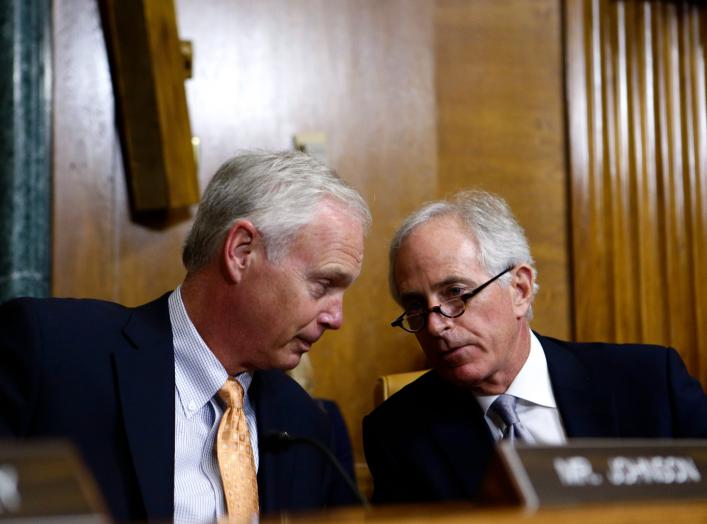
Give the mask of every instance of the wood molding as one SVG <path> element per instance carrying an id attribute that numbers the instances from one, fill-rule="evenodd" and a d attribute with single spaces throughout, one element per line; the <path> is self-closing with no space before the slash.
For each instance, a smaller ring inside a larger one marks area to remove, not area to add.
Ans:
<path id="1" fill-rule="evenodd" d="M 177 31 L 176 17 L 173 0 L 103 0 L 102 8 L 109 50 L 123 145 L 126 171 L 130 180 L 131 202 L 134 210 L 139 211 L 181 208 L 198 202 L 199 190 L 184 83 L 188 75 Z"/>

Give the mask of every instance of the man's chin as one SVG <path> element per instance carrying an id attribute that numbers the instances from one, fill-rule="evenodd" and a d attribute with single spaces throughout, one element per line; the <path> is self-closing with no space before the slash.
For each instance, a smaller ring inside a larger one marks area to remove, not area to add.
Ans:
<path id="1" fill-rule="evenodd" d="M 276 365 L 272 366 L 285 371 L 290 370 L 298 366 L 304 353 L 305 352 L 293 351 L 284 356 Z"/>
<path id="2" fill-rule="evenodd" d="M 298 366 L 299 362 L 299 358 L 295 361 L 291 359 L 279 363 L 276 365 L 272 367 L 284 371 L 289 371 L 293 369 Z"/>
<path id="3" fill-rule="evenodd" d="M 286 371 L 294 368 L 298 366 L 303 355 L 309 352 L 311 345 L 296 337 L 287 344 L 279 349 L 272 363 L 272 367 Z"/>
<path id="4" fill-rule="evenodd" d="M 439 365 L 437 366 L 437 370 L 441 377 L 453 384 L 468 389 L 477 387 L 482 383 L 485 375 L 474 365 L 466 364 L 466 365 L 451 367 Z"/>

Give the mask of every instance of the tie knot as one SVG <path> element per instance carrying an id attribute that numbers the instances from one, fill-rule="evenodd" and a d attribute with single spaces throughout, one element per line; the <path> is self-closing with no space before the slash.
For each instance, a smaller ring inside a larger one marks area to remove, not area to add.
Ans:
<path id="1" fill-rule="evenodd" d="M 516 411 L 516 397 L 506 394 L 502 394 L 492 403 L 491 408 L 502 420 L 506 426 L 510 426 L 519 422 L 519 418 Z"/>
<path id="2" fill-rule="evenodd" d="M 234 377 L 229 377 L 226 382 L 221 388 L 218 393 L 219 397 L 224 401 L 227 407 L 234 408 L 243 408 L 243 402 L 244 392 L 240 383 Z"/>

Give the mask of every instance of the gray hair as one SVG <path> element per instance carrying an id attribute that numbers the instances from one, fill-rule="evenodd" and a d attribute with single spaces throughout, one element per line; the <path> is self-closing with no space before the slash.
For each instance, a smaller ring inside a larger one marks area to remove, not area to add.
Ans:
<path id="1" fill-rule="evenodd" d="M 395 234 L 391 242 L 389 254 L 389 283 L 391 292 L 396 301 L 400 302 L 399 292 L 395 281 L 394 266 L 398 252 L 404 240 L 417 227 L 436 217 L 449 216 L 457 218 L 466 228 L 477 246 L 477 260 L 481 268 L 491 276 L 499 273 L 508 267 L 523 263 L 529 265 L 532 271 L 533 279 L 533 298 L 538 291 L 537 272 L 524 231 L 515 218 L 505 200 L 498 196 L 483 191 L 473 190 L 459 192 L 448 200 L 428 203 L 407 217 Z M 507 274 L 500 278 L 499 282 L 508 285 L 511 277 Z M 526 316 L 530 320 L 532 316 L 532 306 Z"/>
<path id="2" fill-rule="evenodd" d="M 319 204 L 325 199 L 334 200 L 343 204 L 367 231 L 371 221 L 371 214 L 365 201 L 359 193 L 340 178 L 333 170 L 304 153 L 293 151 L 273 153 L 258 151 L 243 153 L 225 162 L 218 170 L 209 183 L 202 198 L 191 230 L 185 241 L 182 257 L 186 269 L 190 272 L 198 270 L 211 261 L 221 248 L 226 235 L 237 219 L 249 219 L 263 236 L 268 260 L 277 261 L 287 254 L 292 241 L 300 229 L 311 222 Z"/>

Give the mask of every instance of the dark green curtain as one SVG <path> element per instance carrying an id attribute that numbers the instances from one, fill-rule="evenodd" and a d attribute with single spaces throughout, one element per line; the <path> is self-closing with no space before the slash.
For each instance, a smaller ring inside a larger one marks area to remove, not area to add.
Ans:
<path id="1" fill-rule="evenodd" d="M 51 145 L 50 141 L 51 111 L 51 36 L 50 32 L 51 0 L 0 0 L 0 302 L 16 296 L 49 296 L 50 290 L 51 244 Z"/>

